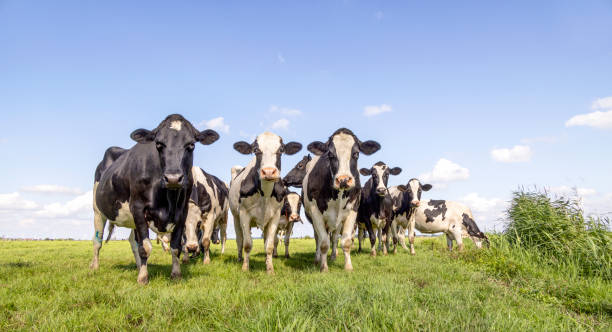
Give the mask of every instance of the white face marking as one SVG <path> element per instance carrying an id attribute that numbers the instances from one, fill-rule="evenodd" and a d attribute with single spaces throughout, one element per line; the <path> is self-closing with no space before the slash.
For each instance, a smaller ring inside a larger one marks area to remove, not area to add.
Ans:
<path id="1" fill-rule="evenodd" d="M 281 139 L 278 135 L 268 132 L 264 132 L 258 136 L 256 140 L 258 145 L 259 150 L 262 152 L 261 169 L 268 168 L 275 168 L 276 170 L 277 153 L 281 145 Z"/>
<path id="2" fill-rule="evenodd" d="M 378 177 L 378 185 L 376 189 L 378 190 L 379 189 L 386 190 L 386 187 L 383 180 L 383 176 L 387 167 L 386 165 L 376 165 L 372 167 L 376 170 L 375 175 L 376 176 Z"/>
<path id="3" fill-rule="evenodd" d="M 291 193 L 287 195 L 287 199 L 290 207 L 290 213 L 293 214 L 297 214 L 298 210 L 298 205 L 300 201 L 300 197 L 298 194 L 294 193 Z"/>
<path id="4" fill-rule="evenodd" d="M 334 144 L 339 164 L 338 172 L 336 176 L 348 176 L 351 178 L 353 178 L 350 168 L 350 163 L 352 156 L 352 148 L 356 142 L 352 136 L 344 133 L 341 133 L 334 136 L 332 140 L 333 144 Z"/>
<path id="5" fill-rule="evenodd" d="M 180 131 L 182 127 L 182 122 L 177 120 L 178 121 L 172 121 L 170 125 L 170 129 L 174 129 L 175 130 Z"/>
<path id="6" fill-rule="evenodd" d="M 420 186 L 420 182 L 418 180 L 414 179 L 409 182 L 409 190 L 411 190 L 413 195 L 413 199 L 412 199 L 411 203 L 415 203 L 419 201 L 418 195 L 418 191 Z"/>

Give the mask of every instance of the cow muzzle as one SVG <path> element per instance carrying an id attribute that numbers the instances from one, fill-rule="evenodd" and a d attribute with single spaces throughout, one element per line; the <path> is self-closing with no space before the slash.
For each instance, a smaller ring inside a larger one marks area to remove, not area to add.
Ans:
<path id="1" fill-rule="evenodd" d="M 335 178 L 334 185 L 335 188 L 341 190 L 346 190 L 350 189 L 354 187 L 354 181 L 353 177 L 346 175 L 341 175 L 343 176 L 338 176 Z"/>
<path id="2" fill-rule="evenodd" d="M 197 242 L 189 242 L 185 245 L 187 249 L 190 253 L 197 251 L 198 247 L 198 246 Z"/>
<path id="3" fill-rule="evenodd" d="M 168 189 L 180 189 L 182 186 L 184 177 L 183 174 L 179 173 L 175 173 L 173 174 L 166 174 L 164 175 L 164 179 L 165 187 Z"/>
<path id="4" fill-rule="evenodd" d="M 376 190 L 376 194 L 380 196 L 385 196 L 386 192 L 386 188 L 377 188 Z"/>
<path id="5" fill-rule="evenodd" d="M 289 217 L 289 222 L 294 222 L 301 221 L 300 216 L 297 214 L 291 214 Z"/>
<path id="6" fill-rule="evenodd" d="M 260 176 L 263 180 L 268 181 L 272 181 L 277 182 L 280 178 L 280 173 L 278 169 L 274 167 L 265 167 L 267 168 L 262 168 L 260 172 Z"/>
<path id="7" fill-rule="evenodd" d="M 412 201 L 411 204 L 413 207 L 419 207 L 420 205 L 420 201 Z"/>

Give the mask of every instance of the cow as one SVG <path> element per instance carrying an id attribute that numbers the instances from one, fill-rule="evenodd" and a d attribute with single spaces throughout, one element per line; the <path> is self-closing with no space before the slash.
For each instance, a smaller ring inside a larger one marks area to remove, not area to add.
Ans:
<path id="1" fill-rule="evenodd" d="M 393 217 L 393 203 L 388 191 L 387 186 L 389 175 L 397 175 L 401 173 L 402 169 L 398 167 L 390 168 L 384 162 L 379 161 L 370 168 L 364 168 L 360 169 L 360 174 L 364 176 L 372 176 L 366 182 L 361 192 L 360 203 L 358 211 L 357 220 L 359 227 L 359 253 L 361 250 L 364 232 L 367 228 L 371 245 L 371 255 L 376 257 L 375 237 L 377 234 L 379 242 L 379 248 L 382 248 L 383 254 L 386 255 L 388 250 L 388 230 L 390 229 Z"/>
<path id="2" fill-rule="evenodd" d="M 331 261 L 336 258 L 337 237 L 342 233 L 342 245 L 345 257 L 345 270 L 349 271 L 353 270 L 350 254 L 354 226 L 360 201 L 361 188 L 357 164 L 360 153 L 371 155 L 380 149 L 380 144 L 374 141 L 360 141 L 349 129 L 340 128 L 331 135 L 326 143 L 318 141 L 313 142 L 308 145 L 308 150 L 315 155 L 307 165 L 306 174 L 302 184 L 304 208 L 306 216 L 313 225 L 316 243 L 315 263 L 319 264 L 321 272 L 328 272 L 327 253 L 331 241 L 332 247 Z"/>
<path id="3" fill-rule="evenodd" d="M 274 244 L 273 257 L 278 257 L 277 248 L 279 240 L 279 235 L 284 235 L 285 255 L 286 258 L 290 258 L 289 249 L 290 239 L 294 223 L 299 221 L 302 222 L 300 215 L 301 203 L 301 199 L 300 195 L 294 192 L 288 192 L 285 197 L 280 217 L 276 234 L 274 238 Z"/>
<path id="4" fill-rule="evenodd" d="M 389 194 L 392 196 L 394 213 L 393 220 L 391 228 L 392 236 L 398 238 L 400 244 L 404 249 L 408 250 L 405 243 L 405 231 L 409 226 L 410 219 L 415 208 L 420 204 L 421 196 L 423 191 L 428 191 L 432 188 L 432 184 L 422 184 L 417 178 L 413 178 L 408 181 L 406 185 L 393 186 L 389 188 Z M 412 244 L 414 242 L 414 232 L 409 234 L 409 240 Z M 394 253 L 397 249 L 397 246 L 394 247 Z M 410 253 L 414 254 L 413 248 Z"/>
<path id="5" fill-rule="evenodd" d="M 408 224 L 408 230 L 410 245 L 410 254 L 415 255 L 414 245 L 415 229 L 423 233 L 445 233 L 447 241 L 448 251 L 452 250 L 453 245 L 452 241 L 455 240 L 459 251 L 463 251 L 463 242 L 462 238 L 470 236 L 477 248 L 481 248 L 483 240 L 488 247 L 489 241 L 486 235 L 480 231 L 474 220 L 471 209 L 463 204 L 457 202 L 444 200 L 420 200 L 420 192 L 429 190 L 432 185 L 423 185 L 416 179 L 411 179 L 407 185 L 397 189 L 404 192 L 399 196 L 393 189 L 392 194 L 394 197 L 408 196 L 408 198 L 399 199 L 395 202 L 407 208 L 407 213 L 402 213 L 402 217 L 407 216 Z M 398 222 L 399 233 L 401 234 L 405 231 L 401 223 Z M 410 203 L 406 205 L 402 204 L 407 201 Z"/>
<path id="6" fill-rule="evenodd" d="M 199 167 L 192 167 L 192 174 L 194 181 L 193 187 L 189 201 L 187 218 L 185 224 L 185 230 L 184 261 L 188 261 L 188 253 L 193 253 L 198 251 L 201 244 L 204 255 L 203 260 L 204 264 L 210 264 L 210 246 L 215 229 L 220 229 L 221 233 L 221 253 L 224 253 L 225 247 L 229 203 L 227 198 L 229 190 L 226 184 L 218 178 L 207 173 Z M 198 237 L 198 229 L 202 230 Z"/>
<path id="7" fill-rule="evenodd" d="M 129 239 L 139 272 L 137 280 L 140 284 L 148 284 L 147 260 L 153 248 L 149 236 L 149 229 L 159 234 L 171 233 L 170 242 L 172 257 L 172 278 L 181 278 L 181 273 L 178 255 L 180 250 L 189 197 L 193 186 L 193 178 L 191 172 L 193 161 L 193 152 L 196 142 L 206 145 L 214 143 L 220 136 L 213 130 L 199 131 L 181 115 L 173 114 L 165 118 L 154 130 L 138 129 L 131 133 L 131 138 L 137 143 L 113 161 L 109 161 L 106 157 L 114 153 L 108 151 L 96 170 L 93 192 L 94 223 L 93 258 L 90 267 L 96 271 L 99 267 L 99 253 L 102 243 L 104 228 L 107 220 L 114 225 L 132 229 Z"/>
<path id="8" fill-rule="evenodd" d="M 249 271 L 250 252 L 252 248 L 251 227 L 257 227 L 263 230 L 266 255 L 266 270 L 269 275 L 274 273 L 272 258 L 274 246 L 274 240 L 286 191 L 280 178 L 282 154 L 292 155 L 300 151 L 302 147 L 301 143 L 291 142 L 284 144 L 282 138 L 275 134 L 268 132 L 264 132 L 258 136 L 252 144 L 242 141 L 234 143 L 234 149 L 243 154 L 254 154 L 255 156 L 246 167 L 233 167 L 229 193 L 229 202 L 234 221 L 238 254 L 238 259 L 243 261 L 242 270 Z M 245 254 L 243 260 L 243 250 Z"/>
<path id="9" fill-rule="evenodd" d="M 312 159 L 311 155 L 309 154 L 302 158 L 294 167 L 294 168 L 289 171 L 283 179 L 283 184 L 287 187 L 292 187 L 301 188 L 303 180 L 306 174 L 306 169 L 307 165 Z"/>

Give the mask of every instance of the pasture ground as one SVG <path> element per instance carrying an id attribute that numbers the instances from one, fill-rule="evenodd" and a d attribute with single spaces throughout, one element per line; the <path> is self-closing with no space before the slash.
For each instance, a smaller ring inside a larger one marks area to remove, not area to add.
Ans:
<path id="1" fill-rule="evenodd" d="M 597 281 L 592 298 L 601 298 L 599 309 L 582 311 L 564 301 L 576 295 L 551 293 L 550 289 L 565 289 L 562 271 L 552 271 L 543 266 L 536 276 L 527 277 L 519 273 L 503 278 L 480 266 L 482 258 L 469 243 L 464 254 L 448 253 L 445 249 L 445 238 L 417 238 L 417 256 L 411 256 L 400 248 L 395 255 L 372 257 L 366 252 L 352 255 L 355 272 L 344 272 L 342 252 L 327 274 L 321 274 L 313 263 L 314 240 L 292 239 L 290 260 L 280 257 L 274 260 L 275 276 L 266 275 L 262 240 L 255 240 L 250 272 L 243 273 L 237 259 L 235 241 L 229 240 L 225 255 L 220 255 L 220 246 L 213 246 L 212 264 L 204 266 L 198 258 L 182 266 L 183 278 L 178 281 L 170 280 L 171 257 L 156 244 L 149 264 L 150 284 L 142 287 L 136 283 L 137 273 L 128 241 L 112 241 L 101 248 L 100 271 L 93 273 L 89 269 L 92 252 L 90 241 L 0 241 L 0 330 L 221 330 L 244 331 L 293 330 L 496 330 L 500 331 L 535 330 L 611 330 L 612 287 L 608 281 Z M 499 262 L 504 270 L 512 262 Z M 278 252 L 285 252 L 281 242 Z"/>

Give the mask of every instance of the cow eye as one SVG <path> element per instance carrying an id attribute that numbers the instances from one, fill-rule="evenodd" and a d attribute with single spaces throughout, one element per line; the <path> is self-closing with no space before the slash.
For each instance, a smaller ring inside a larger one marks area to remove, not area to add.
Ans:
<path id="1" fill-rule="evenodd" d="M 299 167 L 300 169 L 303 168 L 303 164 L 301 163 L 299 163 L 298 165 L 298 169 Z"/>
<path id="2" fill-rule="evenodd" d="M 354 158 L 352 159 L 358 159 L 359 157 L 359 152 L 354 152 L 352 157 Z"/>
<path id="3" fill-rule="evenodd" d="M 195 144 L 193 143 L 189 143 L 191 144 L 187 144 L 185 148 L 189 151 L 193 151 L 195 148 Z"/>
<path id="4" fill-rule="evenodd" d="M 164 144 L 160 142 L 156 142 L 156 147 L 158 151 L 161 151 L 164 147 L 165 149 L 165 144 Z"/>

